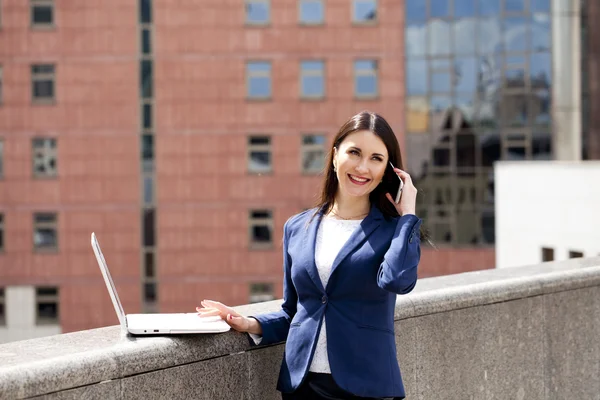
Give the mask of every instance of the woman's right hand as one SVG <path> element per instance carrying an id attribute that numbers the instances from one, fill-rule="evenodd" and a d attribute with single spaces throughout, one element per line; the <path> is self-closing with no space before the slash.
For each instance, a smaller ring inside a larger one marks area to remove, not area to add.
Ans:
<path id="1" fill-rule="evenodd" d="M 208 317 L 219 316 L 233 329 L 240 332 L 247 332 L 260 335 L 262 334 L 262 330 L 258 321 L 252 318 L 248 318 L 243 316 L 230 307 L 227 306 L 219 302 L 210 300 L 203 300 L 201 303 L 202 307 L 196 307 L 199 317 Z"/>

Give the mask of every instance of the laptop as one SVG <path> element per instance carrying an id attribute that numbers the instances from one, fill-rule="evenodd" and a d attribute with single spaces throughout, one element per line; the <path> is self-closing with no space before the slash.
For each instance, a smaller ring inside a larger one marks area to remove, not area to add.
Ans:
<path id="1" fill-rule="evenodd" d="M 230 330 L 230 326 L 218 316 L 200 318 L 197 313 L 142 314 L 128 314 L 126 315 L 122 306 L 95 233 L 91 233 L 91 243 L 99 266 L 109 293 L 123 332 L 125 332 L 135 335 L 158 335 L 181 334 L 218 333 L 226 332 Z"/>

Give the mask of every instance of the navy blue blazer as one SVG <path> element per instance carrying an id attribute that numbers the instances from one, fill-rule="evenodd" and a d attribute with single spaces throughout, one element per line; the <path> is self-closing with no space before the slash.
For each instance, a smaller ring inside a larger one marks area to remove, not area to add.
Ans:
<path id="1" fill-rule="evenodd" d="M 328 358 L 333 378 L 340 387 L 358 396 L 369 397 L 404 397 L 405 393 L 397 360 L 394 330 L 394 313 L 397 294 L 408 294 L 416 284 L 420 250 L 419 228 L 422 221 L 413 214 L 395 218 L 386 218 L 377 207 L 373 206 L 369 214 L 354 232 L 335 258 L 327 286 L 323 287 L 315 262 L 315 251 L 317 231 L 322 217 L 320 213 L 311 220 L 316 209 L 309 210 L 289 218 L 284 227 L 283 251 L 284 259 L 284 300 L 280 311 L 252 316 L 260 322 L 262 329 L 262 346 L 287 340 L 277 388 L 281 392 L 292 392 L 302 383 L 311 363 L 323 317 L 327 318 Z"/>

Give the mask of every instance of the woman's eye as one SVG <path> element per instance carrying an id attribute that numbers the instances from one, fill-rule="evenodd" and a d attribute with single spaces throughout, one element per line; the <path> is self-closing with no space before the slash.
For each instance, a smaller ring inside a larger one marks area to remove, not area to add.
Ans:
<path id="1" fill-rule="evenodd" d="M 353 155 L 357 155 L 360 153 L 356 150 L 350 150 L 349 153 Z"/>
<path id="2" fill-rule="evenodd" d="M 374 157 L 373 159 L 380 162 L 383 161 L 380 157 Z"/>

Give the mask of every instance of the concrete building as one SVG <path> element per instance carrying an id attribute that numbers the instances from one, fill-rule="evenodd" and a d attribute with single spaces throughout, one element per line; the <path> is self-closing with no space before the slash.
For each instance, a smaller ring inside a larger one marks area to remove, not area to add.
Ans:
<path id="1" fill-rule="evenodd" d="M 556 260 L 561 261 L 571 258 L 600 256 L 600 235 L 597 230 L 600 225 L 600 186 L 594 183 L 600 182 L 600 161 L 565 162 L 559 161 L 535 162 L 507 162 L 498 162 L 495 167 L 495 178 L 497 194 L 496 213 L 498 220 L 496 227 L 496 268 L 523 266 Z"/>

